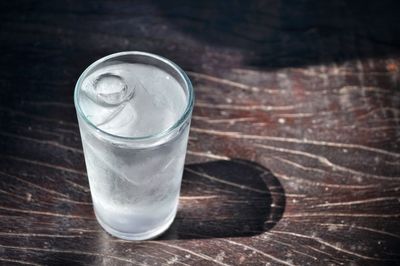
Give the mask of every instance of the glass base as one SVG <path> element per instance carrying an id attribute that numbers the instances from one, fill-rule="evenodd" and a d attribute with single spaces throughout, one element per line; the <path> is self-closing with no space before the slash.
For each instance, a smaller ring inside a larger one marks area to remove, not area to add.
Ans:
<path id="1" fill-rule="evenodd" d="M 173 222 L 176 215 L 177 209 L 175 209 L 162 225 L 158 227 L 148 231 L 141 233 L 137 233 L 133 234 L 125 232 L 118 231 L 108 225 L 102 221 L 100 217 L 96 214 L 96 210 L 95 213 L 98 222 L 104 230 L 113 236 L 123 239 L 128 240 L 147 240 L 156 238 L 167 230 Z"/>

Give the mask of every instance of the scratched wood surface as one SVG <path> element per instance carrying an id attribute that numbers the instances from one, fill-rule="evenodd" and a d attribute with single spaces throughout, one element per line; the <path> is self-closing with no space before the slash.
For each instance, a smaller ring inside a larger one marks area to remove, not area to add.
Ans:
<path id="1" fill-rule="evenodd" d="M 394 265 L 400 263 L 400 55 L 400 42 L 398 8 L 393 1 L 272 1 L 253 2 L 179 1 L 175 2 L 71 1 L 4 1 L 0 3 L 0 45 L 1 49 L 0 74 L 0 263 L 6 265 L 167 265 Z M 178 63 L 187 71 L 195 86 L 196 98 L 178 215 L 170 230 L 157 240 L 139 242 L 121 241 L 101 230 L 94 217 L 72 96 L 75 81 L 87 65 L 102 56 L 122 50 L 143 50 L 163 55 Z"/>

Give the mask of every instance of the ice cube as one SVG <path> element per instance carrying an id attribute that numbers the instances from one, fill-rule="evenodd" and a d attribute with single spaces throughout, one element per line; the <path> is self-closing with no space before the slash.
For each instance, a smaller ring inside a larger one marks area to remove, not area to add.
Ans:
<path id="1" fill-rule="evenodd" d="M 82 89 L 88 98 L 97 104 L 102 105 L 110 105 L 112 106 L 119 105 L 129 100 L 133 97 L 134 91 L 134 86 L 128 86 L 124 79 L 120 76 L 112 73 L 103 73 L 94 77 L 92 75 L 85 79 L 82 85 Z"/>
<path id="2" fill-rule="evenodd" d="M 100 101 L 110 105 L 118 105 L 128 100 L 133 96 L 134 88 L 128 87 L 126 83 L 123 78 L 117 75 L 110 73 L 106 73 L 98 76 L 93 82 L 93 88 L 96 94 L 96 101 L 98 102 Z"/>
<path id="3" fill-rule="evenodd" d="M 125 102 L 119 106 L 123 108 L 117 111 L 109 116 L 108 119 L 103 121 L 103 122 L 97 125 L 104 130 L 113 134 L 128 136 L 133 122 L 137 115 L 135 110 L 133 107 L 134 102 Z"/>
<path id="4" fill-rule="evenodd" d="M 165 131 L 175 123 L 183 112 L 185 108 L 186 96 L 177 80 L 165 72 L 160 70 L 156 67 L 139 64 L 115 64 L 95 71 L 88 75 L 82 83 L 82 90 L 81 105 L 84 113 L 91 122 L 101 129 L 111 134 L 126 137 L 146 136 L 153 135 Z"/>
<path id="5" fill-rule="evenodd" d="M 93 122 L 96 126 L 100 126 L 108 122 L 118 115 L 122 110 L 126 109 L 128 101 L 133 98 L 135 86 L 128 86 L 124 79 L 120 76 L 116 74 L 107 72 L 102 74 L 92 75 L 85 79 L 82 85 L 82 90 L 86 96 L 81 98 L 82 106 L 85 106 L 85 113 L 88 119 Z"/>

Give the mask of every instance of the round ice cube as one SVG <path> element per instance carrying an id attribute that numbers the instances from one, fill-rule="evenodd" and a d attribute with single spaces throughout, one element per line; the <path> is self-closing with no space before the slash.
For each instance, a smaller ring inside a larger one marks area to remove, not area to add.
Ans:
<path id="1" fill-rule="evenodd" d="M 129 88 L 123 78 L 117 75 L 110 73 L 106 73 L 100 75 L 94 80 L 93 85 L 97 97 L 96 97 L 98 101 L 102 101 L 107 104 L 112 105 L 118 105 L 130 99 L 133 95 L 134 90 L 133 88 Z"/>

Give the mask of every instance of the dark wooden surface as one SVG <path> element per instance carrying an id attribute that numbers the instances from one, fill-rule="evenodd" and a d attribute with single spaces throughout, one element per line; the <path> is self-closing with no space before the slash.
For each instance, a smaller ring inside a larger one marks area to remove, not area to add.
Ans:
<path id="1" fill-rule="evenodd" d="M 19 264 L 44 265 L 240 265 L 394 265 L 400 263 L 400 55 L 400 22 L 395 1 L 262 1 L 221 1 L 133 2 L 123 1 L 72 1 L 1 1 L 0 49 L 0 263 L 6 265 Z M 128 242 L 111 237 L 100 228 L 94 217 L 72 96 L 75 82 L 86 66 L 103 55 L 123 50 L 141 50 L 160 54 L 176 62 L 186 70 L 194 83 L 197 98 L 193 118 L 178 215 L 171 229 L 158 240 L 140 242 Z"/>

